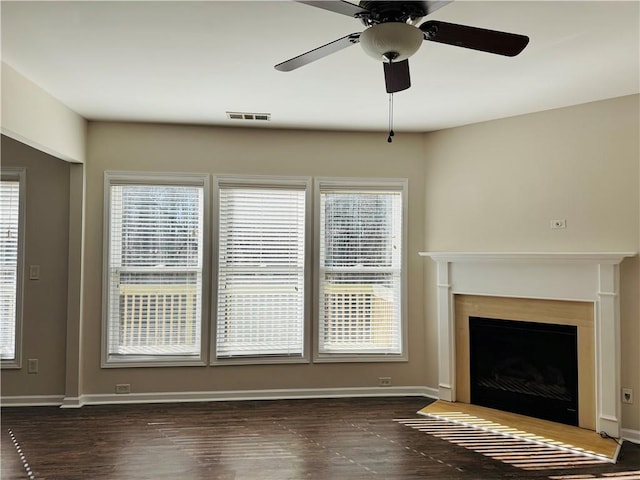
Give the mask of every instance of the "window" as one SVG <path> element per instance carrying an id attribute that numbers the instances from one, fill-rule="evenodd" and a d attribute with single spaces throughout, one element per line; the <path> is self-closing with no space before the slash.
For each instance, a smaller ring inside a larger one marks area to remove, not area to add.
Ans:
<path id="1" fill-rule="evenodd" d="M 260 361 L 274 362 L 304 360 L 306 274 L 305 235 L 307 211 L 308 179 L 284 181 L 246 178 L 242 179 L 219 178 L 218 286 L 215 349 L 217 359 L 242 359 L 255 363 L 255 357 L 264 357 Z"/>
<path id="2" fill-rule="evenodd" d="M 407 181 L 365 182 L 318 180 L 316 185 L 318 230 L 318 325 L 317 360 L 333 361 L 338 360 L 348 361 L 405 359 L 403 311 L 404 300 L 403 285 L 404 230 L 403 207 Z"/>
<path id="3" fill-rule="evenodd" d="M 22 278 L 23 267 L 25 169 L 3 168 L 0 183 L 0 359 L 3 368 L 20 368 L 21 364 Z"/>
<path id="4" fill-rule="evenodd" d="M 106 172 L 105 177 L 105 250 L 103 366 L 205 365 L 205 343 L 209 338 L 212 364 L 239 364 L 308 362 L 312 350 L 316 361 L 406 361 L 405 278 L 406 204 L 407 180 L 378 180 L 316 179 L 315 188 L 315 228 L 311 228 L 311 179 L 298 177 L 216 176 L 215 193 L 215 215 L 209 217 L 209 175 Z M 211 316 L 206 310 L 208 251 L 214 256 L 214 271 Z M 315 231 L 315 295 L 311 293 L 311 233 Z M 310 330 L 312 297 L 315 301 L 316 328 L 312 347 Z M 215 243 L 208 240 L 209 218 L 213 219 Z"/>
<path id="5" fill-rule="evenodd" d="M 161 174 L 145 175 L 105 173 L 106 213 L 106 283 L 105 365 L 183 364 L 188 363 L 203 364 L 202 340 L 203 336 L 203 243 L 205 208 L 208 186 L 208 175 L 175 175 Z"/>

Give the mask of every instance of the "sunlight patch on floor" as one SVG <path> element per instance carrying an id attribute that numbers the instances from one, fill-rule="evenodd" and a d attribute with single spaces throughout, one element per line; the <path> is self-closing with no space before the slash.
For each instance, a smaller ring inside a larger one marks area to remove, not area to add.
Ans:
<path id="1" fill-rule="evenodd" d="M 521 436 L 508 428 L 494 430 L 492 423 L 479 421 L 474 424 L 465 424 L 461 422 L 459 417 L 454 421 L 430 415 L 423 419 L 396 419 L 395 421 L 404 425 L 510 465 L 526 470 L 546 470 L 589 466 L 610 463 L 609 459 L 582 452 L 577 452 L 566 448 L 556 442 L 552 443 L 544 443 L 527 434 Z"/>

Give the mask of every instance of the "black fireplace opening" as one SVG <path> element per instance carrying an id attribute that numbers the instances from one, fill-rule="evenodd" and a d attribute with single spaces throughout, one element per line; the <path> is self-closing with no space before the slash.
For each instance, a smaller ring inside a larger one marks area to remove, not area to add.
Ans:
<path id="1" fill-rule="evenodd" d="M 577 326 L 515 321 L 477 317 L 469 317 L 470 346 L 470 387 L 471 403 L 570 425 L 578 426 L 578 381 Z"/>

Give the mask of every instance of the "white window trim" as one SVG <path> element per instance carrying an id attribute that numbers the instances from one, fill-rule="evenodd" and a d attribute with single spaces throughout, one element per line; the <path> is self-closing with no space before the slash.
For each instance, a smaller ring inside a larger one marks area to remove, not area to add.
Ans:
<path id="1" fill-rule="evenodd" d="M 312 193 L 312 177 L 294 176 L 232 175 L 216 175 L 213 182 L 213 212 L 215 212 L 213 222 L 213 235 L 216 239 L 212 247 L 212 278 L 211 283 L 213 287 L 211 298 L 211 329 L 210 348 L 211 354 L 210 365 L 247 365 L 270 364 L 295 364 L 310 363 L 311 343 L 310 339 L 311 311 L 311 244 L 312 211 L 311 207 Z M 253 187 L 302 187 L 305 191 L 305 257 L 304 266 L 305 270 L 304 281 L 305 290 L 304 301 L 303 342 L 303 356 L 250 356 L 243 358 L 218 358 L 216 354 L 217 324 L 217 300 L 219 244 L 217 240 L 219 229 L 219 203 L 220 185 L 229 185 Z"/>
<path id="2" fill-rule="evenodd" d="M 207 357 L 206 342 L 210 315 L 208 310 L 209 280 L 210 276 L 208 270 L 210 264 L 209 253 L 211 249 L 210 230 L 211 205 L 210 196 L 210 175 L 194 173 L 148 172 L 104 171 L 103 244 L 102 327 L 102 351 L 101 368 L 193 366 L 205 366 Z M 109 355 L 108 350 L 108 333 L 109 277 L 110 219 L 111 215 L 110 206 L 110 185 L 141 184 L 139 183 L 154 185 L 203 186 L 203 250 L 201 324 L 200 356 L 196 359 L 192 356 L 122 355 Z"/>
<path id="3" fill-rule="evenodd" d="M 16 315 L 15 336 L 14 340 L 15 344 L 15 358 L 2 360 L 0 362 L 1 369 L 20 369 L 22 366 L 22 348 L 24 281 L 25 250 L 26 214 L 26 168 L 22 167 L 2 167 L 1 176 L 2 180 L 10 180 L 19 182 L 19 211 L 17 267 L 16 284 Z"/>
<path id="4" fill-rule="evenodd" d="M 408 362 L 407 275 L 408 209 L 408 178 L 352 178 L 316 177 L 314 184 L 314 286 L 313 290 L 314 298 L 314 316 L 315 322 L 313 336 L 313 363 L 364 362 Z M 321 206 L 320 197 L 321 187 L 330 187 L 340 189 L 360 189 L 383 190 L 388 189 L 400 191 L 402 195 L 402 233 L 401 278 L 401 324 L 401 354 L 392 354 L 354 353 L 350 354 L 342 353 L 319 353 L 319 332 L 321 319 L 320 310 L 320 230 Z"/>

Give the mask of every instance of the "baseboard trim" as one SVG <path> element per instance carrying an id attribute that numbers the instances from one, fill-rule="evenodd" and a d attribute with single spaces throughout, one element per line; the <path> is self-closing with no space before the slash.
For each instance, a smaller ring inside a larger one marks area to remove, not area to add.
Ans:
<path id="1" fill-rule="evenodd" d="M 82 403 L 86 405 L 144 403 L 166 403 L 220 401 L 267 400 L 326 398 L 383 397 L 416 396 L 433 398 L 433 389 L 417 386 L 407 386 L 405 387 L 375 387 L 295 389 L 254 390 L 194 392 L 163 392 L 120 394 L 86 394 L 81 397 Z"/>
<path id="2" fill-rule="evenodd" d="M 64 398 L 61 405 L 60 404 L 60 408 L 79 408 L 83 406 L 83 402 L 82 397 L 64 397 Z"/>
<path id="3" fill-rule="evenodd" d="M 61 395 L 35 396 L 6 396 L 0 397 L 0 403 L 3 407 L 46 406 L 58 406 L 62 408 L 79 408 L 85 405 L 148 403 L 167 403 L 223 401 L 264 400 L 274 400 L 324 398 L 390 397 L 415 396 L 438 399 L 438 390 L 430 387 L 416 386 L 392 386 L 386 387 L 319 388 L 222 391 L 188 392 L 162 392 L 119 394 L 87 394 L 77 397 L 66 397 Z"/>
<path id="4" fill-rule="evenodd" d="M 14 407 L 37 406 L 59 406 L 63 403 L 64 397 L 63 395 L 32 395 L 30 396 L 4 396 L 0 397 L 0 405 L 3 407 Z"/>
<path id="5" fill-rule="evenodd" d="M 635 430 L 622 428 L 621 431 L 621 437 L 625 440 L 629 441 L 633 443 L 640 444 L 640 430 Z"/>
<path id="6" fill-rule="evenodd" d="M 439 398 L 439 390 L 438 388 L 426 387 L 421 387 L 424 391 L 424 396 L 430 398 L 434 400 L 438 400 Z"/>

